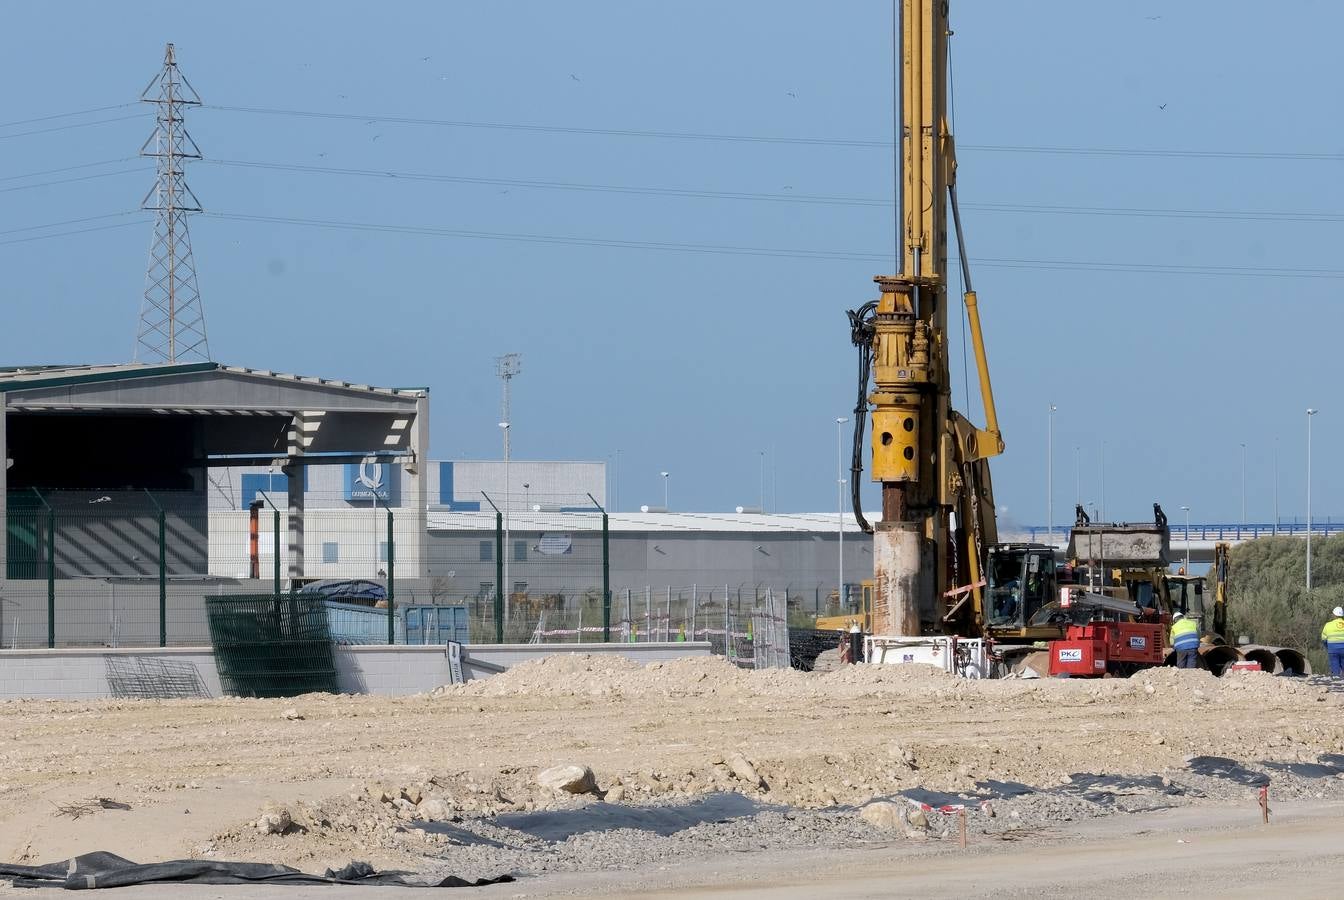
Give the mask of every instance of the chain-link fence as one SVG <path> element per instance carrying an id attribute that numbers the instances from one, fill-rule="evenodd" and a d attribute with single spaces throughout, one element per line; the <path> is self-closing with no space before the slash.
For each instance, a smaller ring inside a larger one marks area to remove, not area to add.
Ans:
<path id="1" fill-rule="evenodd" d="M 779 582 L 662 585 L 613 583 L 610 519 L 593 499 L 531 495 L 508 504 L 484 494 L 480 510 L 390 508 L 375 500 L 353 508 L 344 498 L 307 495 L 301 515 L 291 516 L 285 498 L 260 492 L 247 508 L 212 509 L 200 493 L 27 491 L 8 494 L 5 579 L 0 595 L 0 647 L 198 645 L 208 642 L 205 597 L 335 588 L 345 623 L 361 633 L 350 640 L 399 642 L 428 631 L 408 627 L 412 609 L 458 607 L 472 643 L 708 641 L 716 653 L 750 664 L 774 664 L 788 624 L 809 625 L 809 615 L 833 605 L 835 600 L 788 565 L 780 565 Z M 627 557 L 645 545 L 635 540 L 626 544 Z M 641 560 L 629 559 L 627 571 L 638 571 Z"/>

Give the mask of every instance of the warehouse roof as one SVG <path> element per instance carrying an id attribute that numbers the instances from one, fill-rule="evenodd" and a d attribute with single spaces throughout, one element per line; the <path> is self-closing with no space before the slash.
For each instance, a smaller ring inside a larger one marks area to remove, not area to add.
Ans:
<path id="1" fill-rule="evenodd" d="M 838 513 L 698 513 L 636 512 L 609 514 L 609 530 L 613 532 L 678 532 L 693 533 L 712 532 L 735 533 L 834 533 L 839 525 Z M 520 531 L 574 531 L 601 530 L 600 511 L 588 512 L 510 511 L 510 528 Z M 428 516 L 429 531 L 494 530 L 495 512 L 454 512 L 430 509 Z M 845 533 L 861 533 L 852 513 L 847 512 L 844 518 Z M 880 516 L 869 514 L 869 520 L 874 523 Z"/>
<path id="2" fill-rule="evenodd" d="M 426 388 L 385 388 L 334 380 L 225 365 L 217 362 L 151 364 L 137 363 L 98 365 L 49 365 L 0 367 L 0 392 L 22 388 L 32 389 L 81 385 L 101 382 L 184 375 L 207 372 L 219 372 L 270 379 L 287 382 L 392 395 L 420 396 L 428 392 Z"/>

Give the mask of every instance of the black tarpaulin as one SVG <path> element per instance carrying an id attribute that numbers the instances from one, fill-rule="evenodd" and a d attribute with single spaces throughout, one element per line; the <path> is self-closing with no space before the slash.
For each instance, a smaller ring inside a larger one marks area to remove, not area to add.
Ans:
<path id="1" fill-rule="evenodd" d="M 0 863 L 0 878 L 12 879 L 15 887 L 38 887 L 88 890 L 157 883 L 234 884 L 255 883 L 290 884 L 350 884 L 413 887 L 472 887 L 514 881 L 510 875 L 472 881 L 451 875 L 434 883 L 408 880 L 409 872 L 378 872 L 366 863 L 355 862 L 337 871 L 328 870 L 323 876 L 311 875 L 289 867 L 265 863 L 233 862 L 206 860 L 177 860 L 157 863 L 139 864 L 107 852 L 93 852 L 52 864 L 29 866 Z"/>

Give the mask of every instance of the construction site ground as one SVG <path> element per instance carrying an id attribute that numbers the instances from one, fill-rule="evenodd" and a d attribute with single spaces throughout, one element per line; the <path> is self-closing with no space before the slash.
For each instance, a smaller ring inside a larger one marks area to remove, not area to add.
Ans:
<path id="1" fill-rule="evenodd" d="M 1043 885 L 1065 885 L 1073 864 L 1123 897 L 1181 893 L 1142 879 L 1184 876 L 1191 896 L 1201 893 L 1197 870 L 1219 872 L 1221 895 L 1242 884 L 1298 884 L 1307 897 L 1340 865 L 1339 829 L 1344 813 L 1344 699 L 1326 683 L 1243 672 L 1219 680 L 1202 671 L 1150 670 L 1130 679 L 964 681 L 924 667 L 851 667 L 828 674 L 741 671 L 713 657 L 639 666 L 620 659 L 556 655 L 490 679 L 409 698 L 313 695 L 290 699 L 23 701 L 0 704 L 0 857 L 33 865 L 102 849 L 142 862 L 181 858 L 277 862 L 318 873 L 357 860 L 432 876 L 490 877 L 512 872 L 520 881 L 479 890 L 486 896 L 726 890 L 745 896 L 782 896 L 783 885 L 815 886 L 807 896 L 890 896 L 892 878 L 929 897 L 958 884 L 957 896 L 1034 896 Z M 536 783 L 539 770 L 566 764 L 592 767 L 598 791 L 573 796 Z M 958 848 L 958 815 L 915 806 L 965 804 L 969 849 Z M 236 895 L 303 897 L 309 889 L 248 887 Z M 1266 779 L 1275 818 L 1262 827 L 1256 795 Z M 1227 882 L 1224 862 L 1249 880 Z M 175 896 L 219 896 L 172 887 Z"/>

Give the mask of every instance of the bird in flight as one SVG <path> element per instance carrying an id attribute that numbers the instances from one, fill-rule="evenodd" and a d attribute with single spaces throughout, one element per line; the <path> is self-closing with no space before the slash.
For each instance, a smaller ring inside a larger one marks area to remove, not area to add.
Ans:
<path id="1" fill-rule="evenodd" d="M 1168 104 L 1164 103 L 1159 105 L 1159 109 L 1161 110 L 1165 110 L 1166 109 Z"/>
<path id="2" fill-rule="evenodd" d="M 376 142 L 381 136 L 381 134 L 380 134 L 373 136 L 372 141 L 372 142 Z"/>
<path id="3" fill-rule="evenodd" d="M 796 93 L 791 91 L 787 91 L 786 94 L 790 97 L 795 99 L 797 98 L 797 94 Z"/>
<path id="4" fill-rule="evenodd" d="M 569 77 L 576 82 L 581 82 L 581 80 L 576 74 L 570 73 Z"/>
<path id="5" fill-rule="evenodd" d="M 420 58 L 422 62 L 426 62 L 431 60 L 432 56 L 426 56 Z"/>

